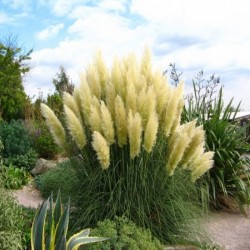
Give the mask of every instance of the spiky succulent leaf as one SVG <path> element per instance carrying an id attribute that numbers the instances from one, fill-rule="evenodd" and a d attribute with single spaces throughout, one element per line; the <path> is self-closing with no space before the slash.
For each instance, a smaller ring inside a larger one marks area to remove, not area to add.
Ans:
<path id="1" fill-rule="evenodd" d="M 47 212 L 49 200 L 45 200 L 42 205 L 37 212 L 33 221 L 31 232 L 31 244 L 32 250 L 44 250 L 45 248 L 45 223 Z"/>
<path id="2" fill-rule="evenodd" d="M 46 246 L 46 250 L 50 250 L 53 245 L 54 247 L 54 233 L 55 229 L 53 221 L 53 192 L 52 192 L 49 199 L 50 204 L 49 207 L 50 208 L 48 212 L 48 224 L 47 231 Z"/>
<path id="3" fill-rule="evenodd" d="M 67 245 L 67 250 L 75 250 L 79 248 L 79 246 L 86 244 L 108 240 L 108 238 L 100 237 L 89 237 L 90 229 L 86 229 L 74 235 L 68 240 Z"/>
<path id="4" fill-rule="evenodd" d="M 66 238 L 68 227 L 69 215 L 69 211 L 70 201 L 69 201 L 59 221 L 59 222 L 56 227 L 55 238 L 55 249 L 57 250 L 64 249 L 61 247 L 66 247 Z"/>

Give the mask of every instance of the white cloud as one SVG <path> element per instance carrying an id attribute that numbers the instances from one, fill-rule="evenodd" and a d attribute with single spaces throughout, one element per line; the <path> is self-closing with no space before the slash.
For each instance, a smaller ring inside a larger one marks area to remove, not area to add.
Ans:
<path id="1" fill-rule="evenodd" d="M 69 27 L 69 32 L 77 34 L 82 37 L 86 38 L 90 40 L 98 39 L 104 43 L 105 41 L 113 39 L 114 43 L 117 39 L 122 38 L 120 39 L 126 38 L 126 33 L 127 35 L 128 30 L 127 26 L 128 20 L 122 17 L 106 13 L 96 8 L 82 7 L 77 9 L 77 12 L 75 12 L 70 16 L 77 16 L 79 11 L 81 11 L 80 17 L 76 18 L 76 21 Z M 83 16 L 82 13 L 86 13 Z M 115 35 L 115 40 L 114 38 Z M 100 39 L 105 39 L 103 40 Z"/>
<path id="2" fill-rule="evenodd" d="M 224 92 L 224 98 L 226 105 L 232 97 L 233 99 L 233 103 L 236 107 L 241 100 L 241 104 L 240 108 L 246 111 L 250 111 L 250 106 L 249 97 L 248 93 L 250 93 L 250 76 L 246 76 L 242 75 L 244 76 L 238 76 L 233 78 L 229 80 L 225 83 Z"/>
<path id="3" fill-rule="evenodd" d="M 54 87 L 52 83 L 52 79 L 55 77 L 55 73 L 57 72 L 54 67 L 51 67 L 40 65 L 31 69 L 30 73 L 25 77 L 24 82 L 24 87 L 26 92 L 30 97 L 34 97 L 35 96 L 34 100 L 39 96 L 39 92 L 42 92 L 44 97 L 46 97 L 48 93 L 53 93 L 54 91 Z"/>
<path id="4" fill-rule="evenodd" d="M 88 1 L 82 0 L 39 0 L 39 4 L 46 6 L 50 6 L 50 9 L 51 7 L 53 13 L 58 16 L 63 16 L 69 14 L 73 8 L 79 4 L 83 4 Z"/>
<path id="5" fill-rule="evenodd" d="M 104 58 L 110 63 L 115 55 L 124 55 L 129 52 L 133 51 L 140 55 L 147 44 L 154 51 L 153 63 L 163 69 L 171 62 L 175 62 L 178 68 L 184 69 L 183 76 L 190 84 L 192 75 L 202 69 L 206 72 L 211 72 L 219 75 L 226 74 L 231 75 L 233 70 L 238 71 L 242 69 L 250 70 L 250 62 L 248 56 L 250 52 L 250 31 L 247 26 L 249 21 L 247 4 L 247 0 L 233 0 L 229 3 L 225 1 L 200 1 L 196 0 L 188 1 L 178 0 L 174 1 L 166 0 L 133 0 L 129 6 L 129 1 L 123 0 L 117 1 L 111 0 L 93 1 L 91 5 L 85 5 L 86 1 L 50 0 L 51 1 L 39 0 L 49 5 L 54 13 L 59 16 L 65 15 L 71 23 L 64 38 L 55 49 L 43 49 L 33 54 L 33 61 L 37 68 L 36 74 L 31 73 L 31 79 L 34 83 L 38 77 L 41 87 L 51 85 L 51 79 L 58 70 L 59 65 L 63 65 L 70 74 L 75 82 L 77 82 L 79 73 L 84 70 L 84 66 L 92 60 L 93 52 L 99 49 L 103 51 Z M 244 100 L 243 104 L 250 109 L 250 101 L 245 98 L 246 94 L 249 89 L 250 82 L 248 76 L 237 76 L 235 72 L 232 79 L 227 78 L 228 83 L 225 88 L 225 96 L 235 96 Z M 39 33 L 40 39 L 45 39 L 59 31 L 62 26 L 51 26 Z M 235 82 L 244 81 L 245 83 L 238 91 Z"/>
<path id="6" fill-rule="evenodd" d="M 63 30 L 64 25 L 65 24 L 61 23 L 56 25 L 51 25 L 43 30 L 37 33 L 36 38 L 37 36 L 37 39 L 41 40 L 45 40 L 52 37 L 57 35 L 62 28 Z"/>
<path id="7" fill-rule="evenodd" d="M 102 9 L 110 11 L 110 10 L 113 11 L 119 11 L 117 12 L 121 11 L 121 12 L 125 11 L 126 7 L 126 0 L 103 0 L 99 2 L 98 7 L 100 7 Z"/>
<path id="8" fill-rule="evenodd" d="M 68 31 L 70 35 L 76 36 L 84 42 L 89 44 L 89 47 L 96 48 L 107 51 L 112 55 L 116 54 L 123 54 L 127 49 L 136 51 L 137 49 L 142 50 L 145 45 L 152 45 L 154 38 L 154 27 L 149 26 L 138 25 L 134 25 L 134 20 L 128 18 L 122 15 L 118 15 L 117 13 L 111 13 L 104 8 L 97 6 L 93 7 L 87 6 L 82 6 L 74 9 L 71 13 L 69 17 L 74 20 L 73 24 L 69 27 Z"/>
<path id="9" fill-rule="evenodd" d="M 168 36 L 174 35 L 191 36 L 208 40 L 213 43 L 224 43 L 231 44 L 238 43 L 250 38 L 250 34 L 248 26 L 249 20 L 249 4 L 248 0 L 233 0 L 229 2 L 225 1 L 219 1 L 215 0 L 205 1 L 195 0 L 189 1 L 175 0 L 177 1 L 165 0 L 146 1 L 142 0 L 132 0 L 131 8 L 131 12 L 141 16 L 148 22 L 156 27 L 158 31 L 170 35 Z"/>

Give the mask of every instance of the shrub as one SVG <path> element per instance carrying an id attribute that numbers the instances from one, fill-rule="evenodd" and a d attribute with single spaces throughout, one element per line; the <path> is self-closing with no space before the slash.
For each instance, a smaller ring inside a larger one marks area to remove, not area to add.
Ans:
<path id="1" fill-rule="evenodd" d="M 77 193 L 78 188 L 80 185 L 79 180 L 75 171 L 72 167 L 72 165 L 70 161 L 66 161 L 59 164 L 54 168 L 41 175 L 40 175 L 35 178 L 35 182 L 43 197 L 48 198 L 52 191 L 55 195 L 57 191 L 57 190 L 61 190 L 62 196 L 62 201 L 66 201 L 70 194 L 72 199 L 74 200 Z"/>
<path id="2" fill-rule="evenodd" d="M 21 214 L 21 210 L 18 205 L 14 202 L 13 198 L 9 196 L 2 186 L 0 186 L 0 249 L 6 250 L 13 249 L 22 249 L 22 233 L 20 229 L 19 227 L 18 229 L 19 215 Z"/>
<path id="3" fill-rule="evenodd" d="M 33 219 L 35 215 L 36 211 L 36 209 L 32 208 L 21 207 L 21 212 L 19 218 L 19 220 L 17 226 L 22 233 L 22 243 L 23 249 L 31 249 L 31 245 L 30 243 L 31 239 L 30 234 L 30 230 L 32 226 Z"/>
<path id="4" fill-rule="evenodd" d="M 21 241 L 21 232 L 16 226 L 16 224 L 18 220 L 18 216 L 20 211 L 18 207 L 14 202 L 13 198 L 10 197 L 4 189 L 3 187 L 4 183 L 1 172 L 0 173 L 0 249 L 6 250 L 11 249 L 21 249 L 22 246 Z M 0 153 L 3 149 L 3 145 L 0 137 Z M 3 165 L 2 159 L 0 154 L 0 169 L 2 169 Z"/>
<path id="5" fill-rule="evenodd" d="M 87 249 L 92 250 L 96 249 L 101 250 L 117 249 L 124 250 L 128 249 L 141 250 L 156 250 L 163 249 L 163 247 L 159 241 L 155 238 L 154 238 L 149 230 L 143 229 L 136 226 L 135 224 L 124 217 L 114 217 L 116 218 L 112 221 L 108 219 L 98 223 L 96 228 L 92 230 L 90 235 L 100 236 L 109 238 L 110 240 L 101 244 L 97 244 L 85 247 Z"/>
<path id="6" fill-rule="evenodd" d="M 27 249 L 31 249 L 30 244 L 30 229 L 32 225 L 32 221 L 35 214 L 35 210 L 31 209 L 24 208 L 17 205 L 13 198 L 8 195 L 2 188 L 0 191 L 0 199 L 1 197 L 0 206 L 0 250 L 6 250 L 13 249 L 18 250 Z"/>
<path id="7" fill-rule="evenodd" d="M 249 177 L 249 173 L 246 166 L 250 166 L 250 161 L 246 158 L 241 156 L 246 144 L 246 137 L 240 130 L 239 125 L 235 122 L 235 117 L 239 109 L 239 104 L 235 109 L 232 104 L 233 99 L 226 105 L 224 105 L 222 87 L 216 95 L 218 83 L 213 75 L 204 85 L 203 72 L 200 72 L 197 78 L 193 81 L 194 95 L 188 98 L 188 102 L 184 110 L 183 118 L 186 122 L 196 118 L 199 124 L 203 126 L 206 133 L 206 149 L 215 151 L 214 160 L 214 167 L 200 179 L 201 196 L 205 204 L 210 203 L 214 207 L 218 208 L 225 205 L 221 196 L 228 196 L 233 198 L 244 212 L 243 205 L 250 201 Z"/>
<path id="8" fill-rule="evenodd" d="M 5 165 L 11 165 L 9 164 L 16 166 L 16 167 L 26 169 L 24 170 L 28 171 L 32 170 L 35 165 L 38 158 L 38 156 L 37 152 L 32 149 L 31 148 L 28 152 L 22 155 L 18 155 L 8 158 L 4 160 Z"/>
<path id="9" fill-rule="evenodd" d="M 99 55 L 93 65 L 89 65 L 80 87 L 74 89 L 73 96 L 65 92 L 63 97 L 64 107 L 64 126 L 49 107 L 43 104 L 41 106 L 44 117 L 57 144 L 74 156 L 74 166 L 81 183 L 80 198 L 77 204 L 80 208 L 82 216 L 77 220 L 87 225 L 94 225 L 104 218 L 114 219 L 115 217 L 124 215 L 139 226 L 148 228 L 163 241 L 176 240 L 176 236 L 187 236 L 188 220 L 194 216 L 192 203 L 195 199 L 195 192 L 186 192 L 194 189 L 190 179 L 194 181 L 212 167 L 213 152 L 204 153 L 204 132 L 201 127 L 196 127 L 195 121 L 180 125 L 183 102 L 183 83 L 174 88 L 170 86 L 161 73 L 152 71 L 149 54 L 147 50 L 140 65 L 132 55 L 121 61 L 115 61 L 110 73 Z"/>
<path id="10" fill-rule="evenodd" d="M 55 143 L 48 128 L 43 120 L 41 120 L 35 124 L 32 132 L 31 133 L 33 144 L 33 146 L 35 150 L 38 154 L 40 158 L 51 159 L 53 159 L 60 151 L 59 147 Z"/>
<path id="11" fill-rule="evenodd" d="M 9 167 L 3 166 L 2 166 L 0 170 L 0 174 L 2 177 L 4 183 L 4 187 L 8 189 L 20 189 L 22 186 L 27 184 L 29 179 L 29 174 L 22 168 L 18 168 L 12 165 L 7 166 Z"/>
<path id="12" fill-rule="evenodd" d="M 21 120 L 12 120 L 12 121 L 8 123 L 4 121 L 0 121 L 0 136 L 2 140 L 4 147 L 2 154 L 3 157 L 6 158 L 12 157 L 18 155 L 22 155 L 29 151 L 32 147 L 31 143 L 31 139 L 25 126 L 23 121 Z"/>

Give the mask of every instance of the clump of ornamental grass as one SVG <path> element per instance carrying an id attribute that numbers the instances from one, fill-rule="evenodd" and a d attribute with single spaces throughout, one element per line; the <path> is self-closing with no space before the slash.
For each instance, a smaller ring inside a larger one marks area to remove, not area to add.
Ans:
<path id="1" fill-rule="evenodd" d="M 105 218 L 112 219 L 116 216 L 125 216 L 135 222 L 140 226 L 148 228 L 163 241 L 174 241 L 181 235 L 184 239 L 188 234 L 187 228 L 195 217 L 200 215 L 196 212 L 196 192 L 193 183 L 208 170 L 213 166 L 213 152 L 204 152 L 204 132 L 201 126 L 197 127 L 195 120 L 185 124 L 180 123 L 184 102 L 183 98 L 184 84 L 180 83 L 177 87 L 170 86 L 165 77 L 158 71 L 152 71 L 150 54 L 147 50 L 139 64 L 133 54 L 121 60 L 115 59 L 111 71 L 107 68 L 99 53 L 96 57 L 94 63 L 88 67 L 81 79 L 81 86 L 75 89 L 72 95 L 65 93 L 63 97 L 65 121 L 61 123 L 52 110 L 45 105 L 41 105 L 42 111 L 55 141 L 63 148 L 73 154 L 74 164 L 82 185 L 79 189 L 80 197 L 77 205 L 78 209 L 77 220 L 87 226 L 92 226 Z"/>
<path id="2" fill-rule="evenodd" d="M 187 122 L 191 120 L 195 117 L 197 118 L 197 123 L 203 125 L 206 137 L 206 150 L 214 150 L 214 167 L 207 172 L 197 183 L 201 193 L 201 198 L 205 209 L 209 207 L 219 209 L 226 206 L 233 207 L 236 203 L 243 213 L 247 213 L 244 209 L 244 205 L 250 202 L 250 185 L 249 170 L 250 162 L 248 158 L 243 155 L 243 149 L 247 142 L 247 137 L 241 132 L 243 129 L 237 121 L 236 116 L 240 108 L 240 103 L 234 107 L 232 98 L 226 105 L 223 100 L 223 88 L 219 86 L 219 78 L 212 76 L 205 82 L 202 70 L 193 80 L 193 95 L 188 96 L 187 103 L 183 113 L 183 120 Z"/>

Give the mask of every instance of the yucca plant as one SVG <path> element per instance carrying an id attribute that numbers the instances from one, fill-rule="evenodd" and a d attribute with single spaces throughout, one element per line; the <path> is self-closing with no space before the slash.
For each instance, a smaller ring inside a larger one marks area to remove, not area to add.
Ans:
<path id="1" fill-rule="evenodd" d="M 240 106 L 233 107 L 233 99 L 231 99 L 227 105 L 224 104 L 223 99 L 223 90 L 221 86 L 218 93 L 216 93 L 218 84 L 213 75 L 204 85 L 203 80 L 203 72 L 200 73 L 193 83 L 194 94 L 192 98 L 188 97 L 187 105 L 185 106 L 183 114 L 183 119 L 187 122 L 195 118 L 197 119 L 198 124 L 202 125 L 206 134 L 206 149 L 207 151 L 211 150 L 215 152 L 214 159 L 214 167 L 207 172 L 200 180 L 202 194 L 202 198 L 205 204 L 218 208 L 224 205 L 225 197 L 233 198 L 233 200 L 237 202 L 242 211 L 244 212 L 243 205 L 250 201 L 249 176 L 249 172 L 247 168 L 250 164 L 249 160 L 241 155 L 242 149 L 246 141 L 246 137 L 240 132 L 240 128 L 235 119 Z"/>
<path id="2" fill-rule="evenodd" d="M 51 194 L 50 198 L 43 202 L 43 203 L 37 212 L 33 221 L 31 232 L 31 246 L 32 250 L 67 250 L 76 250 L 82 245 L 106 240 L 109 238 L 97 237 L 89 237 L 90 229 L 83 230 L 76 234 L 72 236 L 67 240 L 66 239 L 68 229 L 69 215 L 69 209 L 70 203 L 69 201 L 63 212 L 62 206 L 60 192 L 58 192 L 56 202 L 53 208 L 53 194 Z"/>
<path id="3" fill-rule="evenodd" d="M 181 115 L 184 103 L 183 94 L 184 84 L 180 83 L 177 87 L 170 86 L 161 72 L 152 70 L 150 52 L 146 50 L 142 60 L 139 64 L 133 54 L 122 60 L 115 60 L 110 72 L 99 54 L 96 58 L 94 64 L 89 66 L 83 76 L 80 87 L 74 89 L 73 95 L 64 92 L 64 115 L 65 119 L 61 122 L 50 108 L 42 103 L 41 107 L 43 115 L 57 144 L 74 156 L 76 170 L 82 186 L 78 203 L 81 214 L 77 219 L 87 225 L 94 225 L 104 218 L 111 218 L 124 215 L 139 225 L 148 227 L 164 241 L 169 240 L 170 231 L 174 235 L 185 235 L 183 228 L 185 214 L 196 195 L 190 180 L 194 181 L 213 166 L 213 152 L 204 152 L 205 143 L 203 128 L 196 126 L 196 120 L 181 125 Z"/>

